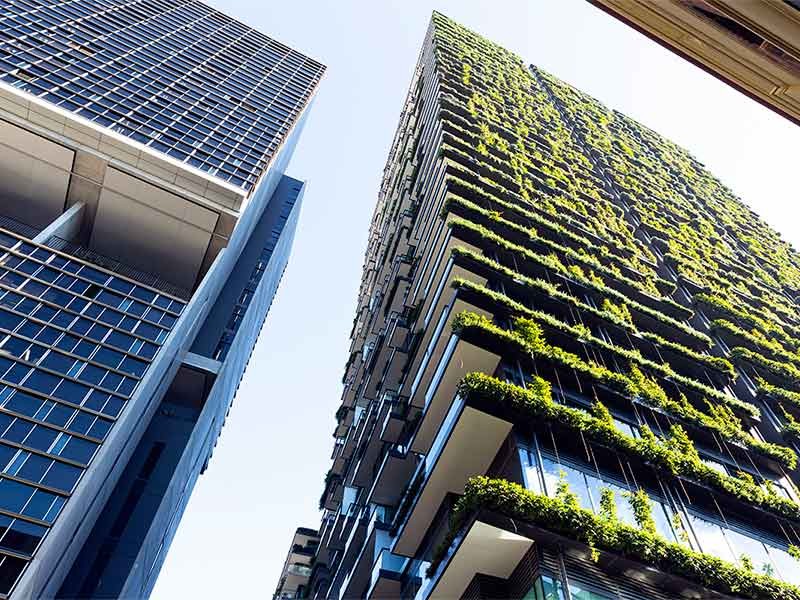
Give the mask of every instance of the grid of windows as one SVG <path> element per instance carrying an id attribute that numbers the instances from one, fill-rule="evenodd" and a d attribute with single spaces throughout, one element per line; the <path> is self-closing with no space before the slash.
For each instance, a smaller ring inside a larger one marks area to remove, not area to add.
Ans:
<path id="1" fill-rule="evenodd" d="M 733 519 L 719 515 L 711 515 L 694 507 L 682 507 L 672 503 L 663 494 L 670 487 L 662 482 L 662 491 L 647 489 L 656 529 L 661 536 L 671 542 L 690 545 L 694 549 L 733 563 L 741 562 L 747 556 L 757 572 L 795 584 L 800 583 L 800 575 L 796 567 L 796 561 L 787 550 L 788 542 L 769 538 L 756 529 L 757 524 L 740 523 Z M 638 485 L 614 477 L 594 466 L 579 463 L 545 452 L 537 452 L 521 446 L 520 453 L 526 486 L 538 493 L 553 497 L 557 496 L 560 481 L 565 481 L 583 508 L 600 513 L 600 491 L 605 488 L 613 491 L 620 521 L 634 527 L 639 527 L 626 495 L 636 490 Z M 676 530 L 675 512 L 682 514 L 678 522 L 687 524 L 682 534 Z"/>
<path id="2" fill-rule="evenodd" d="M 0 230 L 0 562 L 0 594 L 8 594 L 105 438 L 183 310 L 183 301 L 83 262 L 46 246 L 38 246 L 9 232 Z"/>
<path id="3" fill-rule="evenodd" d="M 0 1 L 0 79 L 249 191 L 308 100 L 324 70 L 324 66 L 195 0 L 69 0 L 57 3 L 34 0 Z"/>

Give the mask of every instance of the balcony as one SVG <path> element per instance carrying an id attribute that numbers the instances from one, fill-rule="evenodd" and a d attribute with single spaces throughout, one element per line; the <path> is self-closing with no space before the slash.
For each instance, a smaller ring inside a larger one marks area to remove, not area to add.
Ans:
<path id="1" fill-rule="evenodd" d="M 383 442 L 380 437 L 380 427 L 383 422 L 383 415 L 389 411 L 389 406 L 375 402 L 368 409 L 368 414 L 365 420 L 366 424 L 360 435 L 356 452 L 354 456 L 355 465 L 350 472 L 348 480 L 351 486 L 366 487 L 372 483 L 374 467 L 383 447 Z"/>
<path id="2" fill-rule="evenodd" d="M 410 446 L 411 451 L 423 454 L 428 454 L 436 436 L 440 432 L 444 420 L 449 411 L 459 383 L 468 372 L 481 372 L 493 375 L 500 361 L 500 356 L 473 344 L 465 341 L 453 333 L 442 334 L 430 361 L 425 366 L 426 368 L 420 379 L 425 383 L 416 389 L 424 407 L 419 425 Z M 450 314 L 455 315 L 470 306 L 456 299 Z M 424 389 L 424 395 L 419 391 Z"/>
<path id="3" fill-rule="evenodd" d="M 406 423 L 408 412 L 408 399 L 404 397 L 399 397 L 392 393 L 385 393 L 384 398 L 390 397 L 389 405 L 381 425 L 380 436 L 381 440 L 394 444 L 399 441 L 404 427 Z"/>
<path id="4" fill-rule="evenodd" d="M 372 504 L 369 508 L 362 542 L 352 548 L 348 547 L 346 553 L 357 553 L 350 569 L 345 577 L 339 590 L 339 599 L 363 597 L 366 589 L 371 583 L 372 570 L 375 560 L 382 551 L 390 545 L 389 523 L 390 515 L 385 506 Z M 357 540 L 354 536 L 351 544 Z"/>
<path id="5" fill-rule="evenodd" d="M 730 599 L 735 596 L 714 591 L 686 578 L 652 566 L 644 561 L 601 550 L 595 558 L 587 545 L 569 537 L 549 530 L 543 526 L 510 517 L 502 513 L 482 508 L 475 511 L 451 544 L 433 572 L 424 576 L 414 600 L 460 598 L 476 574 L 483 574 L 507 580 L 521 560 L 534 544 L 552 556 L 561 554 L 566 564 L 579 563 L 591 565 L 611 577 L 630 584 L 641 590 L 654 589 L 662 590 L 658 597 L 671 598 L 716 599 Z"/>
<path id="6" fill-rule="evenodd" d="M 417 465 L 416 455 L 405 451 L 394 445 L 387 450 L 377 469 L 373 485 L 368 496 L 371 502 L 391 506 L 396 506 L 400 499 L 404 488 L 411 478 Z"/>
<path id="7" fill-rule="evenodd" d="M 448 600 L 454 598 L 460 598 L 474 577 L 478 573 L 507 580 L 534 542 L 531 538 L 509 530 L 494 523 L 497 519 L 486 519 L 476 518 L 455 540 L 437 569 L 430 577 L 425 577 L 416 595 L 415 600 Z"/>
<path id="8" fill-rule="evenodd" d="M 420 544 L 448 494 L 462 494 L 467 481 L 472 477 L 486 473 L 513 428 L 511 423 L 471 406 L 452 388 L 447 414 L 426 457 L 419 465 L 406 499 L 409 507 L 406 519 L 399 529 L 393 552 L 406 556 L 414 556 Z"/>
<path id="9" fill-rule="evenodd" d="M 451 338 L 452 322 L 456 315 L 464 311 L 471 311 L 489 317 L 490 313 L 464 301 L 458 297 L 458 292 L 450 289 L 448 294 L 443 294 L 436 308 L 437 322 L 430 324 L 422 341 L 420 349 L 424 348 L 424 352 L 419 352 L 417 360 L 411 372 L 414 376 L 408 393 L 411 406 L 427 409 L 430 400 L 429 395 L 430 382 L 436 373 L 435 366 L 440 364 L 442 357 L 447 350 Z M 472 368 L 468 370 L 481 370 L 488 369 L 487 373 L 493 373 L 499 361 L 499 356 L 495 356 L 496 360 L 492 365 L 490 359 L 465 354 L 464 358 L 470 358 L 470 363 L 475 362 L 479 363 L 482 368 Z"/>
<path id="10" fill-rule="evenodd" d="M 481 255 L 482 251 L 452 231 L 447 225 L 454 217 L 449 214 L 443 227 L 443 237 L 438 248 L 434 246 L 431 251 L 436 253 L 434 262 L 428 275 L 422 294 L 424 298 L 420 313 L 423 317 L 425 327 L 429 325 L 433 316 L 439 312 L 437 306 L 443 295 L 443 291 L 449 289 L 453 279 L 459 277 L 468 279 L 480 285 L 486 284 L 486 279 L 453 264 L 451 256 L 454 248 L 461 247 Z M 420 272 L 418 276 L 422 278 L 424 274 Z"/>
<path id="11" fill-rule="evenodd" d="M 373 566 L 370 581 L 365 597 L 369 600 L 395 599 L 400 597 L 401 587 L 401 574 L 405 566 L 407 559 L 392 553 L 385 547 L 378 555 Z"/>

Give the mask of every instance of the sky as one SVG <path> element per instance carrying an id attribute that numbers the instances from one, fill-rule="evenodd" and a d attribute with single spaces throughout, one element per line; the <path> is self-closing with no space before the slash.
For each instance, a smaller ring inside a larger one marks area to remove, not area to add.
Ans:
<path id="1" fill-rule="evenodd" d="M 319 526 L 318 502 L 333 446 L 334 414 L 339 402 L 368 229 L 387 154 L 432 10 L 436 9 L 687 148 L 794 246 L 800 249 L 800 212 L 796 180 L 800 129 L 581 0 L 296 0 L 207 0 L 210 4 L 329 66 L 287 174 L 308 182 L 292 256 L 209 467 L 196 486 L 153 593 L 155 600 L 271 597 L 296 526 Z"/>

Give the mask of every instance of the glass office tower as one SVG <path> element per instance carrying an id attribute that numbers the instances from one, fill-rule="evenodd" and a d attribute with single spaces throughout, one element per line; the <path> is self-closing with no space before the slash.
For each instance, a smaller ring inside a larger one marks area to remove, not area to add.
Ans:
<path id="1" fill-rule="evenodd" d="M 626 600 L 692 598 L 800 599 L 800 501 L 796 455 L 800 414 L 800 256 L 683 148 L 439 14 L 433 15 L 391 150 L 371 227 L 334 434 L 333 462 L 324 482 L 318 547 L 304 592 L 311 598 L 521 598 L 541 600 Z"/>
<path id="2" fill-rule="evenodd" d="M 0 3 L 0 472 L 0 597 L 146 597 L 152 588 L 195 481 L 207 464 L 289 256 L 305 185 L 284 174 L 324 69 L 323 65 L 195 0 L 68 0 L 61 2 L 17 1 Z"/>

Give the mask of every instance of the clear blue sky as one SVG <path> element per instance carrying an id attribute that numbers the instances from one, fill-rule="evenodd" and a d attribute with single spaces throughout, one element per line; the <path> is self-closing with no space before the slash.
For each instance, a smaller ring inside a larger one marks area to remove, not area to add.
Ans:
<path id="1" fill-rule="evenodd" d="M 207 473 L 200 478 L 156 586 L 154 599 L 269 598 L 273 592 L 295 527 L 319 525 L 318 501 L 333 444 L 332 434 L 369 223 L 386 156 L 432 9 L 439 10 L 689 149 L 796 247 L 800 247 L 797 169 L 800 129 L 794 126 L 580 0 L 322 0 L 210 0 L 215 7 L 328 64 L 328 71 L 288 173 L 309 182 L 292 257 Z"/>

